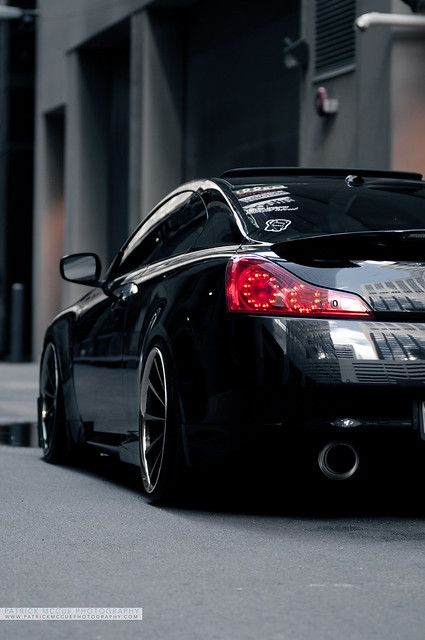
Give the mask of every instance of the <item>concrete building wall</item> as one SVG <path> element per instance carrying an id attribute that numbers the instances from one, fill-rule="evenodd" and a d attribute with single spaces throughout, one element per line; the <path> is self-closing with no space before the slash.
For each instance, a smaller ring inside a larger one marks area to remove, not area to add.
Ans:
<path id="1" fill-rule="evenodd" d="M 111 224 L 111 205 L 118 190 L 110 191 L 110 174 L 117 174 L 111 162 L 112 150 L 118 150 L 111 136 L 110 120 L 113 116 L 112 71 L 114 60 L 108 57 L 120 38 L 126 22 L 129 33 L 130 17 L 150 4 L 150 0 L 76 0 L 66 6 L 54 0 L 40 0 L 39 7 L 37 66 L 36 151 L 33 293 L 34 297 L 33 352 L 38 355 L 45 327 L 59 310 L 77 298 L 85 290 L 80 287 L 64 284 L 60 279 L 58 268 L 59 257 L 65 253 L 88 250 L 97 251 L 105 263 L 109 261 L 112 245 L 109 230 L 118 229 L 124 238 L 128 230 L 128 215 L 125 211 L 125 223 Z M 55 114 L 63 113 L 63 126 L 62 173 L 54 169 L 54 159 L 58 154 L 57 141 L 51 131 Z M 100 33 L 103 37 L 100 42 L 95 41 Z M 124 190 L 128 194 L 128 183 Z"/>
<path id="2" fill-rule="evenodd" d="M 309 69 L 302 82 L 301 93 L 300 164 L 306 166 L 339 166 L 421 171 L 425 175 L 425 146 L 420 143 L 425 133 L 425 86 L 423 70 L 423 61 L 425 57 L 425 30 L 390 27 L 372 27 L 364 33 L 356 31 L 356 56 L 355 67 L 352 71 L 315 82 L 314 64 L 316 3 L 309 0 L 303 0 L 302 11 L 302 34 L 308 43 L 312 54 Z M 400 0 L 356 0 L 356 15 L 372 11 L 411 15 L 409 7 Z M 337 116 L 321 117 L 315 112 L 314 99 L 317 88 L 322 85 L 327 88 L 329 96 L 339 100 L 339 110 Z"/>
<path id="3" fill-rule="evenodd" d="M 139 147 L 133 157 L 139 172 L 134 178 L 138 184 L 140 197 L 132 212 L 131 223 L 132 228 L 151 210 L 154 205 L 183 180 L 184 130 L 183 125 L 184 77 L 183 61 L 184 57 L 184 45 L 182 20 L 179 14 L 171 10 L 149 12 L 145 10 L 133 18 L 138 25 L 137 37 L 132 44 L 133 51 L 138 50 L 137 56 L 141 55 L 141 90 L 133 117 L 139 121 Z"/>
<path id="4" fill-rule="evenodd" d="M 38 21 L 38 53 L 37 60 L 39 72 L 37 76 L 38 100 L 37 110 L 42 112 L 51 110 L 66 102 L 69 95 L 67 68 L 67 53 L 79 47 L 91 38 L 151 4 L 152 0 L 73 0 L 67 3 L 56 0 L 39 0 L 38 4 L 40 15 Z"/>
<path id="5" fill-rule="evenodd" d="M 425 43 L 422 33 L 408 34 L 381 27 L 355 34 L 355 60 L 350 69 L 317 76 L 315 69 L 316 0 L 268 0 L 267 4 L 241 0 L 75 0 L 67 4 L 53 0 L 40 0 L 39 7 L 34 234 L 34 351 L 37 355 L 45 328 L 58 310 L 78 297 L 85 290 L 59 281 L 58 258 L 65 252 L 96 251 L 106 265 L 121 242 L 159 200 L 182 181 L 196 176 L 218 174 L 229 167 L 259 164 L 410 169 L 425 168 L 425 154 L 417 139 L 425 129 L 425 85 L 421 77 Z M 310 61 L 307 71 L 285 68 L 283 55 L 284 37 L 303 38 L 310 46 Z M 356 15 L 372 11 L 410 11 L 400 0 L 356 0 Z M 330 97 L 339 99 L 338 114 L 322 118 L 314 109 L 317 87 L 325 86 Z"/>
<path id="6" fill-rule="evenodd" d="M 36 147 L 35 162 L 36 173 L 35 177 L 34 240 L 33 301 L 33 335 L 41 336 L 44 329 L 45 319 L 54 315 L 61 304 L 62 286 L 58 270 L 52 268 L 64 253 L 64 227 L 65 215 L 64 186 L 65 114 L 63 108 L 40 117 L 37 128 L 38 143 Z"/>
<path id="7" fill-rule="evenodd" d="M 392 47 L 390 64 L 391 82 L 391 93 L 390 97 L 391 111 L 391 122 L 390 126 L 392 134 L 391 153 L 391 163 L 394 168 L 419 171 L 425 175 L 425 111 L 425 78 L 424 71 L 425 49 L 425 29 L 413 30 L 394 28 L 392 32 Z M 399 0 L 393 0 L 393 12 L 409 14 L 409 8 Z"/>
<path id="8" fill-rule="evenodd" d="M 61 253 L 96 251 L 106 265 L 121 242 L 159 200 L 180 183 L 195 176 L 217 174 L 236 164 L 297 164 L 298 154 L 298 77 L 284 68 L 282 54 L 283 36 L 299 37 L 299 1 L 270 0 L 266 5 L 237 0 L 230 4 L 224 0 L 76 0 L 66 6 L 53 0 L 40 0 L 38 71 L 34 285 L 34 353 L 38 354 L 44 330 L 57 311 L 77 298 L 85 289 L 59 281 L 58 260 Z M 60 116 L 62 137 L 57 133 Z"/>
<path id="9" fill-rule="evenodd" d="M 390 109 L 390 71 L 389 60 L 391 52 L 391 35 L 389 29 L 372 29 L 364 34 L 356 32 L 356 52 L 353 70 L 343 73 L 330 74 L 328 78 L 316 79 L 314 59 L 315 47 L 316 3 L 309 0 L 302 0 L 302 36 L 309 43 L 311 55 L 308 71 L 304 77 L 301 88 L 300 160 L 300 164 L 305 166 L 354 167 L 389 169 L 391 163 L 389 151 Z M 339 110 L 335 116 L 322 117 L 317 114 L 315 107 L 315 94 L 319 86 L 324 86 L 328 90 L 329 97 L 339 99 Z M 390 12 L 392 7 L 391 0 L 356 0 L 356 15 L 372 11 Z"/>

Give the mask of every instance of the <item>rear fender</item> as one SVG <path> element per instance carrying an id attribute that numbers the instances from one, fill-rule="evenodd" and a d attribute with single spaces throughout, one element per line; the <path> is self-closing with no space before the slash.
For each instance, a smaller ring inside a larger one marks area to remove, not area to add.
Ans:
<path id="1" fill-rule="evenodd" d="M 62 316 L 49 327 L 46 333 L 44 345 L 49 341 L 53 341 L 57 349 L 59 362 L 59 368 L 63 387 L 64 401 L 65 417 L 67 425 L 67 434 L 73 446 L 84 443 L 84 429 L 79 410 L 75 392 L 73 373 L 73 363 L 72 358 L 73 346 L 71 337 L 75 320 L 75 315 L 71 313 Z"/>

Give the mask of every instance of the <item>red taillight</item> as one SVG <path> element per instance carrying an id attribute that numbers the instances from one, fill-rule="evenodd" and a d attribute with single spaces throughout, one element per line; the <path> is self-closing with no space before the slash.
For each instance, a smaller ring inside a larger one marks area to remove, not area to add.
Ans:
<path id="1" fill-rule="evenodd" d="M 226 292 L 228 309 L 233 312 L 257 313 L 264 315 L 291 315 L 317 317 L 324 316 L 355 318 L 369 318 L 373 316 L 371 309 L 361 297 L 351 293 L 319 287 L 305 282 L 271 261 L 263 258 L 251 256 L 233 258 L 229 263 L 226 276 Z"/>

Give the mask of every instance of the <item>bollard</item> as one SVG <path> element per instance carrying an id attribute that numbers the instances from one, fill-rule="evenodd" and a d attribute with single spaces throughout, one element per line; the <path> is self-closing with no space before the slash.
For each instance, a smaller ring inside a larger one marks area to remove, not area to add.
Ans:
<path id="1" fill-rule="evenodd" d="M 11 318 L 10 341 L 10 362 L 22 362 L 24 358 L 24 306 L 25 288 L 23 284 L 19 283 L 15 283 L 12 285 L 11 296 Z"/>

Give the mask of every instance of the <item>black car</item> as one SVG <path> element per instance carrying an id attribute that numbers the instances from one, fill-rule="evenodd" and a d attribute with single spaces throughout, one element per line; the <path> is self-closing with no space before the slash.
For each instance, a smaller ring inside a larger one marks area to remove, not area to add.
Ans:
<path id="1" fill-rule="evenodd" d="M 72 254 L 61 259 L 62 278 L 92 287 L 86 296 L 57 316 L 46 332 L 41 361 L 38 424 L 44 459 L 50 462 L 64 460 L 83 446 L 95 447 L 141 468 L 144 490 L 151 503 L 167 500 L 188 468 L 216 467 L 224 461 L 247 456 L 254 475 L 258 459 L 272 450 L 274 463 L 284 467 L 288 459 L 314 465 L 327 479 L 353 478 L 372 449 L 390 442 L 420 451 L 424 434 L 425 380 L 425 185 L 419 174 L 363 170 L 279 168 L 232 169 L 219 178 L 193 181 L 173 191 L 149 214 L 121 249 L 102 278 L 100 259 L 94 254 Z"/>

